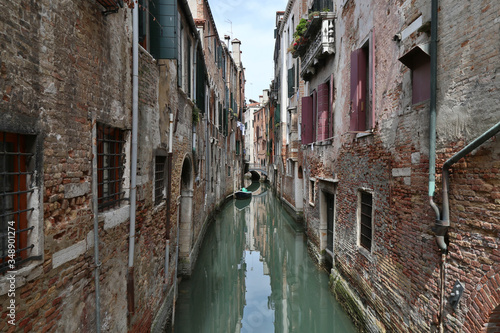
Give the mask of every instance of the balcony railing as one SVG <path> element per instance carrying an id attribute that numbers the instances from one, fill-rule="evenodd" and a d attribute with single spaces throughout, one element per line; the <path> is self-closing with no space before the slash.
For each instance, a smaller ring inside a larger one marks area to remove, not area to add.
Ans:
<path id="1" fill-rule="evenodd" d="M 335 50 L 335 15 L 331 12 L 320 12 L 317 16 L 313 17 L 309 26 L 304 34 L 303 43 L 297 47 L 296 51 L 293 53 L 294 57 L 300 56 L 302 64 L 301 75 L 306 80 L 315 73 L 317 65 L 321 59 L 328 55 L 334 54 Z"/>

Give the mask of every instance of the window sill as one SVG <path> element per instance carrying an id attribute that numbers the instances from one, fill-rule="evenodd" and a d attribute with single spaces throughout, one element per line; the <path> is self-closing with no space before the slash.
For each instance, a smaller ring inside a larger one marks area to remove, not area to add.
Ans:
<path id="1" fill-rule="evenodd" d="M 128 204 L 119 208 L 101 213 L 100 214 L 104 219 L 104 230 L 107 230 L 119 225 L 125 222 L 129 219 L 130 211 L 130 205 Z"/>
<path id="2" fill-rule="evenodd" d="M 365 137 L 372 136 L 373 134 L 373 132 L 372 131 L 369 131 L 365 132 L 361 132 L 356 134 L 356 139 L 364 138 Z"/>
<path id="3" fill-rule="evenodd" d="M 157 213 L 162 207 L 166 205 L 166 198 L 164 197 L 159 204 L 156 204 L 153 209 L 153 214 Z"/>
<path id="4" fill-rule="evenodd" d="M 324 140 L 314 142 L 314 145 L 318 146 L 322 146 L 331 145 L 333 144 L 333 137 L 329 138 L 328 138 Z"/>
<path id="5" fill-rule="evenodd" d="M 373 262 L 373 259 L 372 252 L 363 247 L 358 245 L 358 252 L 362 254 L 365 258 L 371 262 Z"/>

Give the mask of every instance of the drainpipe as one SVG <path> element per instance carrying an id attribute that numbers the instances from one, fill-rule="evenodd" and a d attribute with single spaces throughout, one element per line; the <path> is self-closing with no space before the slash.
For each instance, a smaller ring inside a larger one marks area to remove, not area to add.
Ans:
<path id="1" fill-rule="evenodd" d="M 138 7 L 136 4 L 133 9 L 133 39 L 132 43 L 133 55 L 133 66 L 132 71 L 133 79 L 132 83 L 133 87 L 132 106 L 132 134 L 131 157 L 130 213 L 129 246 L 129 255 L 127 281 L 127 292 L 128 308 L 129 314 L 134 314 L 134 263 L 135 241 L 136 200 L 136 193 L 137 187 L 136 183 L 137 167 L 137 146 L 138 124 L 138 32 Z"/>
<path id="2" fill-rule="evenodd" d="M 443 332 L 444 298 L 446 257 L 447 249 L 445 238 L 449 225 L 449 221 L 442 221 L 439 209 L 433 200 L 435 189 L 436 157 L 436 115 L 437 93 L 437 46 L 438 24 L 438 0 L 431 0 L 431 31 L 430 54 L 430 101 L 429 136 L 429 181 L 428 186 L 429 204 L 434 211 L 436 216 L 436 221 L 433 230 L 435 232 L 437 244 L 441 251 L 440 276 L 440 289 L 439 302 L 438 325 L 439 332 Z"/>
<path id="3" fill-rule="evenodd" d="M 442 173 L 443 180 L 442 199 L 442 210 L 441 219 L 436 222 L 436 229 L 440 229 L 443 234 L 438 236 L 438 232 L 436 232 L 437 238 L 440 237 L 440 241 L 437 242 L 442 252 L 441 271 L 441 289 L 440 312 L 440 332 L 443 331 L 442 323 L 444 304 L 444 300 L 445 264 L 446 254 L 448 250 L 445 240 L 446 233 L 450 223 L 449 198 L 448 194 L 449 190 L 449 171 L 450 167 L 473 150 L 477 148 L 500 131 L 500 121 L 498 123 L 485 132 L 480 136 L 470 143 L 464 148 L 454 155 L 443 164 Z"/>
<path id="4" fill-rule="evenodd" d="M 96 314 L 96 332 L 100 333 L 100 302 L 99 279 L 99 271 L 101 264 L 99 260 L 99 239 L 98 216 L 98 187 L 97 144 L 97 121 L 93 116 L 92 123 L 92 156 L 93 154 L 92 163 L 92 203 L 94 215 L 94 260 L 95 272 Z"/>
<path id="5" fill-rule="evenodd" d="M 175 264 L 174 285 L 174 298 L 173 302 L 172 319 L 172 329 L 174 328 L 175 320 L 175 315 L 176 305 L 178 290 L 178 283 L 177 278 L 178 270 L 179 248 L 179 223 L 180 215 L 181 215 L 179 211 L 181 196 L 180 195 L 177 199 L 177 209 L 178 213 L 177 216 L 176 245 Z"/>
<path id="6" fill-rule="evenodd" d="M 430 65 L 430 108 L 429 131 L 429 194 L 430 204 L 436 214 L 436 220 L 440 220 L 440 213 L 438 208 L 433 201 L 433 198 L 435 190 L 435 177 L 436 155 L 436 105 L 437 83 L 437 13 L 438 7 L 437 0 L 432 0 L 431 7 L 431 24 Z M 440 244 L 440 240 L 438 240 L 438 245 Z"/>
<path id="7" fill-rule="evenodd" d="M 170 239 L 171 211 L 170 213 L 171 205 L 171 186 L 172 164 L 172 160 L 173 154 L 172 150 L 173 138 L 173 114 L 170 108 L 169 119 L 169 141 L 168 146 L 169 148 L 167 158 L 167 169 L 169 174 L 167 183 L 166 212 L 166 219 L 167 223 L 166 232 L 166 238 L 165 261 L 165 286 L 167 287 L 169 276 L 169 257 Z"/>
<path id="8" fill-rule="evenodd" d="M 445 162 L 443 166 L 443 192 L 442 196 L 443 200 L 442 215 L 442 220 L 449 225 L 449 199 L 448 195 L 449 187 L 449 171 L 450 167 L 473 150 L 477 148 L 489 139 L 497 134 L 500 130 L 500 121 L 498 123 L 485 132 Z"/>

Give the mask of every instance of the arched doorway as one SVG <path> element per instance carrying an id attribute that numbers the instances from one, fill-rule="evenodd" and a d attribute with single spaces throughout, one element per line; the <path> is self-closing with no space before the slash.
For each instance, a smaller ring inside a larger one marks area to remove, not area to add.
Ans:
<path id="1" fill-rule="evenodd" d="M 193 173 L 192 162 L 190 158 L 186 156 L 183 163 L 181 176 L 180 189 L 179 225 L 179 257 L 183 259 L 179 261 L 186 264 L 180 266 L 179 269 L 182 273 L 190 269 L 190 255 L 192 247 L 193 235 L 192 215 L 193 193 Z"/>

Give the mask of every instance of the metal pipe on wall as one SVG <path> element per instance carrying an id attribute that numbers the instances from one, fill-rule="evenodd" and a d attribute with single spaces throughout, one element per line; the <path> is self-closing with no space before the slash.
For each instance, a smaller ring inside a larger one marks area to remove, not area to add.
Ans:
<path id="1" fill-rule="evenodd" d="M 167 165 L 168 175 L 166 199 L 166 224 L 167 222 L 165 238 L 166 236 L 165 271 L 165 285 L 169 284 L 168 283 L 169 276 L 169 249 L 170 245 L 171 213 L 170 211 L 171 207 L 171 186 L 172 164 L 173 154 L 172 150 L 173 138 L 173 114 L 169 107 L 169 139 L 168 146 Z"/>
<path id="2" fill-rule="evenodd" d="M 429 176 L 428 189 L 429 203 L 436 215 L 436 223 L 433 229 L 436 235 L 436 240 L 438 247 L 442 250 L 440 270 L 440 285 L 438 319 L 438 328 L 441 333 L 443 330 L 444 295 L 445 281 L 446 252 L 442 249 L 446 247 L 445 241 L 445 237 L 448 227 L 440 225 L 441 218 L 439 209 L 433 200 L 435 190 L 436 156 L 436 134 L 437 80 L 437 46 L 438 24 L 438 0 L 431 0 L 431 31 L 430 54 L 430 104 L 429 127 Z"/>
<path id="3" fill-rule="evenodd" d="M 131 152 L 131 169 L 130 198 L 130 216 L 129 239 L 129 255 L 127 281 L 127 289 L 128 311 L 133 314 L 135 310 L 134 303 L 134 264 L 135 242 L 136 201 L 137 179 L 137 147 L 138 125 L 138 45 L 139 41 L 138 18 L 138 7 L 136 4 L 133 9 L 133 26 L 132 55 L 133 59 L 132 76 L 132 129 Z"/>
<path id="4" fill-rule="evenodd" d="M 93 116 L 92 121 L 92 157 L 92 204 L 94 216 L 94 256 L 95 274 L 96 314 L 96 332 L 100 333 L 100 300 L 99 277 L 99 271 L 101 264 L 99 260 L 99 240 L 98 213 L 98 182 L 97 143 L 97 121 Z"/>

